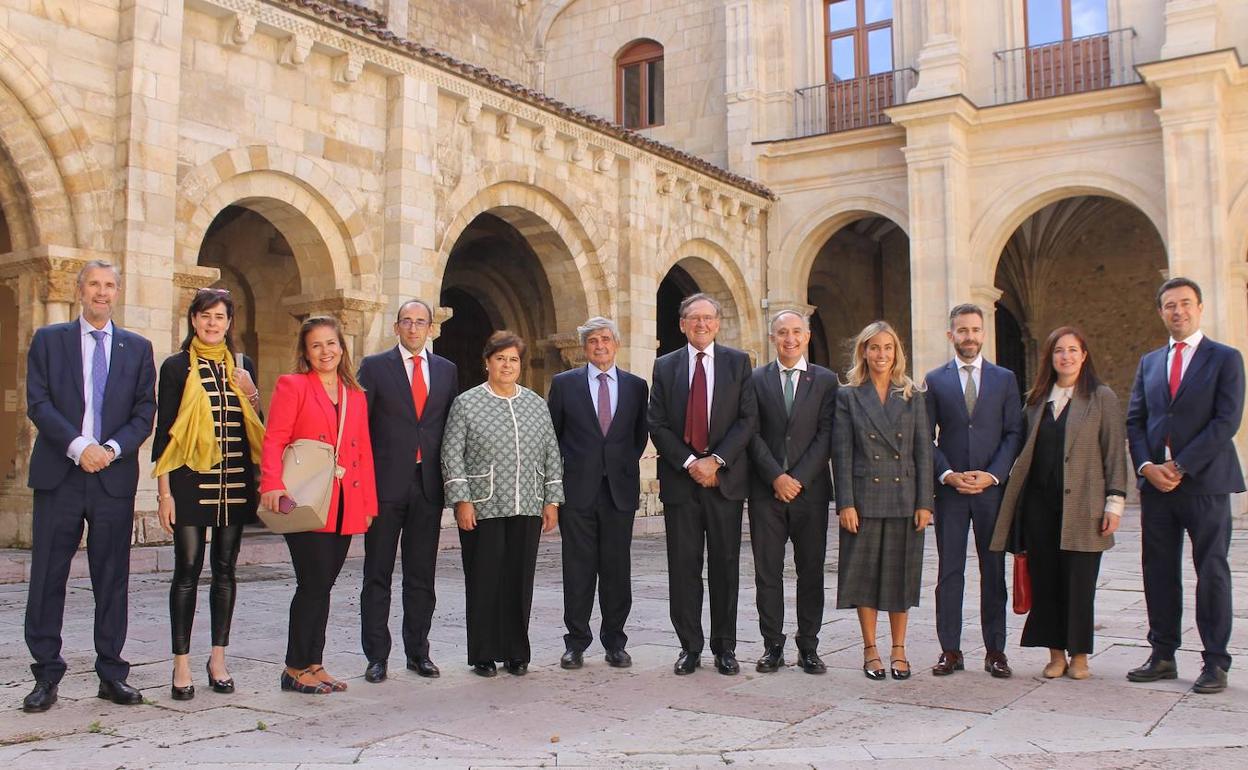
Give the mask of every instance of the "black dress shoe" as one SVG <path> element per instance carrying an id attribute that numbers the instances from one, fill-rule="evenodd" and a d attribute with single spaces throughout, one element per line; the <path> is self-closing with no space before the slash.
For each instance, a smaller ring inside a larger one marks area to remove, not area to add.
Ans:
<path id="1" fill-rule="evenodd" d="M 42 681 L 36 681 L 33 690 L 23 699 L 23 711 L 30 713 L 39 713 L 47 711 L 58 700 L 58 684 Z"/>
<path id="2" fill-rule="evenodd" d="M 723 652 L 725 653 L 716 654 L 714 659 L 716 668 L 720 674 L 729 675 L 734 675 L 740 672 L 740 668 L 734 652 Z"/>
<path id="3" fill-rule="evenodd" d="M 430 678 L 436 678 L 440 677 L 440 671 L 430 658 L 426 656 L 417 658 L 408 658 L 406 664 L 406 668 L 415 672 L 421 677 Z"/>
<path id="4" fill-rule="evenodd" d="M 961 651 L 949 650 L 944 650 L 941 653 L 936 664 L 932 667 L 932 674 L 935 676 L 945 676 L 953 674 L 956 671 L 964 670 L 964 659 Z"/>
<path id="5" fill-rule="evenodd" d="M 1145 664 L 1128 672 L 1127 679 L 1132 682 L 1153 682 L 1161 680 L 1172 680 L 1177 678 L 1177 665 L 1173 659 L 1165 660 L 1154 654 L 1147 660 Z"/>
<path id="6" fill-rule="evenodd" d="M 627 668 L 632 666 L 632 660 L 630 654 L 626 651 L 622 649 L 616 650 L 607 650 L 604 657 L 607 664 L 612 667 L 619 668 Z"/>
<path id="7" fill-rule="evenodd" d="M 689 651 L 682 649 L 674 665 L 674 673 L 679 676 L 692 674 L 700 665 L 700 655 Z"/>
<path id="8" fill-rule="evenodd" d="M 207 662 L 206 667 L 207 675 L 209 683 L 213 691 L 220 694 L 229 694 L 235 692 L 235 685 L 234 680 L 230 678 L 219 680 L 213 677 L 211 669 L 211 662 Z"/>
<path id="9" fill-rule="evenodd" d="M 824 674 L 826 671 L 826 666 L 814 650 L 799 651 L 799 656 L 798 663 L 804 672 L 811 674 Z"/>
<path id="10" fill-rule="evenodd" d="M 784 649 L 783 645 L 775 645 L 765 648 L 765 654 L 756 662 L 756 671 L 763 673 L 772 673 L 778 670 L 785 663 L 784 658 Z"/>
<path id="11" fill-rule="evenodd" d="M 1228 683 L 1227 671 L 1218 666 L 1211 664 L 1205 664 L 1201 673 L 1194 683 L 1192 691 L 1199 694 L 1215 694 L 1225 690 Z"/>
<path id="12" fill-rule="evenodd" d="M 484 677 L 494 677 L 497 673 L 497 669 L 495 663 L 492 661 L 473 664 L 473 672 L 479 676 Z"/>
<path id="13" fill-rule="evenodd" d="M 505 668 L 509 674 L 517 676 L 524 676 L 527 672 L 527 662 L 516 660 L 508 660 L 505 664 Z"/>
<path id="14" fill-rule="evenodd" d="M 124 680 L 101 680 L 97 694 L 97 698 L 108 700 L 118 705 L 135 705 L 143 703 L 140 691 L 132 687 Z"/>
<path id="15" fill-rule="evenodd" d="M 365 681 L 369 683 L 379 683 L 383 681 L 387 678 L 387 661 L 378 661 L 370 661 L 367 666 L 364 675 Z"/>
<path id="16" fill-rule="evenodd" d="M 1012 671 L 1008 663 L 1008 659 L 1004 652 L 996 651 L 991 651 L 986 654 L 984 664 L 984 668 L 993 678 L 1010 678 L 1012 675 Z"/>
<path id="17" fill-rule="evenodd" d="M 583 652 L 578 650 L 569 649 L 561 656 L 560 663 L 561 668 L 570 670 L 583 668 Z"/>

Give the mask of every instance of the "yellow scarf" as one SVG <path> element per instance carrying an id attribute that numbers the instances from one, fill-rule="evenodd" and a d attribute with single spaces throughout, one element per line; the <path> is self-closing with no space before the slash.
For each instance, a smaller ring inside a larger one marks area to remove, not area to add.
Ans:
<path id="1" fill-rule="evenodd" d="M 222 461 L 221 444 L 217 441 L 211 404 L 199 374 L 199 358 L 225 365 L 225 381 L 237 396 L 243 413 L 243 420 L 253 462 L 259 465 L 264 437 L 264 427 L 249 400 L 233 381 L 234 359 L 223 342 L 212 345 L 204 344 L 196 337 L 191 340 L 189 351 L 189 369 L 176 419 L 170 429 L 170 439 L 153 472 L 154 478 L 183 466 L 197 472 L 207 472 Z"/>

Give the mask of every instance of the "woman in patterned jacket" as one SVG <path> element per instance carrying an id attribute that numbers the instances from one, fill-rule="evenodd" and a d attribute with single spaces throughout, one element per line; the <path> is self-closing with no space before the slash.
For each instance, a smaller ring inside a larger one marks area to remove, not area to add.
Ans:
<path id="1" fill-rule="evenodd" d="M 563 502 L 562 459 L 547 405 L 536 393 L 518 384 L 525 347 L 523 339 L 509 331 L 497 331 L 487 340 L 483 355 L 488 381 L 461 394 L 451 406 L 442 445 L 442 462 L 447 505 L 453 505 L 459 530 L 465 576 L 468 662 L 479 676 L 496 676 L 496 662 L 504 662 L 509 674 L 524 675 L 531 656 L 528 634 L 539 534 L 553 530 L 557 522 L 558 505 Z"/>

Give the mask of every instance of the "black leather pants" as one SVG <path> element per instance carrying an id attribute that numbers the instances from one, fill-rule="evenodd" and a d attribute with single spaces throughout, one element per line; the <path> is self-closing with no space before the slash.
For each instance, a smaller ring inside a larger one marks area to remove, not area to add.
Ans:
<path id="1" fill-rule="evenodd" d="M 175 525 L 173 537 L 175 562 L 170 592 L 170 608 L 172 651 L 174 655 L 188 654 L 196 606 L 198 583 L 204 560 L 207 526 Z M 210 552 L 211 584 L 209 593 L 212 646 L 227 646 L 236 594 L 235 568 L 244 525 L 214 526 Z"/>

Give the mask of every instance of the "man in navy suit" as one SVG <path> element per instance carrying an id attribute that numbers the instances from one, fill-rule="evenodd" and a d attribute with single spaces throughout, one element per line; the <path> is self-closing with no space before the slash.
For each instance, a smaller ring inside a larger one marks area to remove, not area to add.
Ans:
<path id="1" fill-rule="evenodd" d="M 710 645 L 718 672 L 729 676 L 740 672 L 735 653 L 742 513 L 749 486 L 748 446 L 757 426 L 757 405 L 748 354 L 716 343 L 722 312 L 717 300 L 701 292 L 685 298 L 680 305 L 680 327 L 689 344 L 655 360 L 647 419 L 652 439 L 659 453 L 658 474 L 664 511 L 671 618 L 682 648 L 673 669 L 676 675 L 691 675 L 699 666 L 704 639 L 702 623 L 702 564 L 705 544 L 711 620 Z"/>
<path id="2" fill-rule="evenodd" d="M 964 669 L 961 636 L 968 531 L 973 528 L 981 581 L 980 610 L 982 633 L 986 652 L 984 667 L 995 678 L 1009 678 L 1012 674 L 1004 649 L 1006 641 L 1006 595 L 1004 553 L 989 550 L 1006 478 L 1023 444 L 1022 407 L 1015 373 L 986 361 L 981 353 L 985 337 L 983 310 L 975 304 L 962 304 L 951 309 L 947 337 L 955 349 L 955 359 L 926 374 L 927 407 L 936 440 L 933 458 L 936 477 L 935 527 L 939 566 L 936 593 L 937 634 L 943 650 L 931 673 L 940 677 Z"/>
<path id="3" fill-rule="evenodd" d="M 1227 651 L 1232 621 L 1232 590 L 1228 554 L 1231 532 L 1230 493 L 1246 491 L 1233 439 L 1241 423 L 1246 388 L 1242 353 L 1202 335 L 1200 324 L 1203 307 L 1200 287 L 1189 279 L 1177 277 L 1164 282 L 1157 293 L 1157 307 L 1170 336 L 1167 345 L 1143 356 L 1137 370 L 1127 412 L 1127 433 L 1133 463 L 1139 476 L 1142 535 L 1142 566 L 1152 654 L 1144 665 L 1127 673 L 1129 681 L 1144 682 L 1177 678 L 1175 653 L 1181 643 L 1183 532 L 1190 536 L 1196 575 L 1196 622 L 1203 645 L 1203 668 L 1192 689 L 1199 694 L 1224 691 L 1231 659 Z"/>
<path id="4" fill-rule="evenodd" d="M 646 405 L 649 391 L 644 380 L 616 366 L 619 337 L 617 325 L 611 319 L 593 317 L 577 330 L 589 364 L 554 376 L 548 396 L 549 407 L 563 457 L 565 502 L 558 513 L 562 547 L 565 636 L 565 651 L 559 664 L 566 669 L 582 668 L 584 651 L 593 639 L 589 624 L 597 582 L 601 617 L 600 637 L 608 665 L 623 668 L 631 665 L 624 625 L 631 609 L 631 540 L 634 516 L 640 500 L 639 461 L 647 442 Z"/>
<path id="5" fill-rule="evenodd" d="M 151 342 L 112 323 L 111 318 L 121 279 L 109 262 L 90 261 L 81 270 L 76 281 L 82 313 L 78 320 L 44 327 L 34 333 L 28 356 L 27 385 L 28 416 L 39 430 L 30 460 L 29 486 L 34 490 L 31 572 L 25 622 L 25 638 L 34 661 L 31 668 L 37 683 L 22 705 L 26 712 L 44 712 L 56 702 L 58 685 L 68 668 L 61 654 L 66 585 L 72 561 L 87 521 L 87 553 L 95 606 L 96 671 L 100 679 L 98 697 L 126 706 L 141 703 L 141 693 L 126 683 L 130 665 L 121 656 L 126 637 L 129 565 L 135 500 L 139 473 L 138 450 L 152 430 L 156 407 L 155 388 L 156 373 Z"/>
<path id="6" fill-rule="evenodd" d="M 436 600 L 434 584 L 444 498 L 440 457 L 445 421 L 457 389 L 458 376 L 456 364 L 425 349 L 433 319 L 432 306 L 416 298 L 400 305 L 394 328 L 399 343 L 392 349 L 362 359 L 358 375 L 367 397 L 379 511 L 365 535 L 365 557 L 361 595 L 362 646 L 367 660 L 365 680 L 374 683 L 385 680 L 392 643 L 389 628 L 392 578 L 398 549 L 402 550 L 402 632 L 407 668 L 424 677 L 439 677 L 440 671 L 430 658 L 428 636 Z"/>

